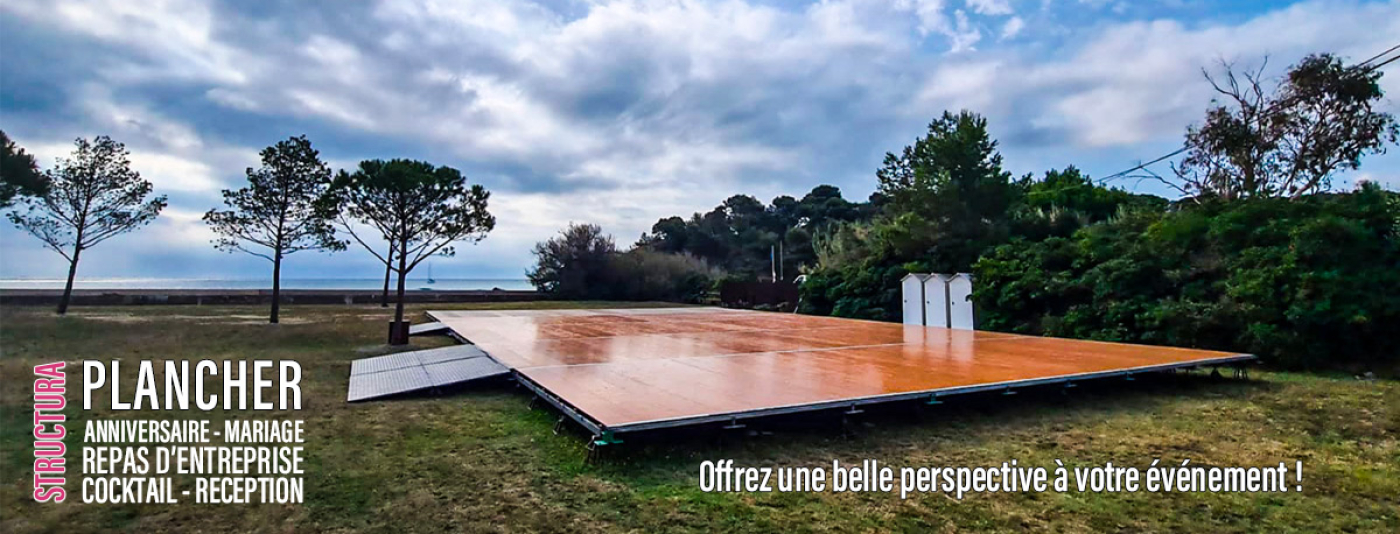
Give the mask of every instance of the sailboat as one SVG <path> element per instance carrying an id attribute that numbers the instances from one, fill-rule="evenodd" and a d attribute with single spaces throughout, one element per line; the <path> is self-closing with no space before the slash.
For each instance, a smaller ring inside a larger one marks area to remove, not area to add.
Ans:
<path id="1" fill-rule="evenodd" d="M 428 270 L 427 275 L 427 284 L 435 284 L 436 280 L 432 276 L 432 267 L 430 262 L 427 267 Z M 420 287 L 419 290 L 422 291 L 429 291 L 433 289 L 429 287 Z"/>

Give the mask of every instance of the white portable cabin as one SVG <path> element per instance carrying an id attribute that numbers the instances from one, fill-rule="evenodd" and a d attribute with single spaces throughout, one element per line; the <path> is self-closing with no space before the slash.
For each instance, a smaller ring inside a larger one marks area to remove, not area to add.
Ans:
<path id="1" fill-rule="evenodd" d="M 935 273 L 927 276 L 923 283 L 924 300 L 923 307 L 924 307 L 925 326 L 946 328 L 950 326 L 949 317 L 948 285 L 949 275 Z"/>
<path id="2" fill-rule="evenodd" d="M 925 324 L 924 311 L 924 280 L 929 275 L 910 273 L 901 279 L 903 324 L 921 326 Z"/>
<path id="3" fill-rule="evenodd" d="M 949 278 L 947 282 L 949 327 L 954 329 L 975 330 L 975 321 L 973 304 L 970 299 L 972 294 L 972 275 L 968 273 L 959 273 Z"/>

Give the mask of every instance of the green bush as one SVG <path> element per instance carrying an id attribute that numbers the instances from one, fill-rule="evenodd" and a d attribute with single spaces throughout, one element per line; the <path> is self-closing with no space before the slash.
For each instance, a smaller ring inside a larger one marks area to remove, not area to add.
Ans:
<path id="1" fill-rule="evenodd" d="M 1400 210 L 1395 194 L 1367 186 L 1356 193 L 1315 195 L 1295 200 L 1266 198 L 1183 206 L 1173 211 L 1136 210 L 1068 235 L 1035 242 L 1020 239 L 991 251 L 975 265 L 979 321 L 985 329 L 1059 336 L 1194 347 L 1254 353 L 1279 366 L 1291 368 L 1345 367 L 1390 370 L 1400 361 L 1400 337 L 1387 329 L 1400 322 L 1400 248 L 1396 223 Z"/>
<path id="2" fill-rule="evenodd" d="M 706 265 L 706 261 L 684 254 L 655 252 L 644 249 L 634 249 L 627 252 L 612 255 L 608 264 L 609 268 L 603 276 L 607 281 L 608 294 L 604 298 L 611 300 L 658 301 L 697 303 L 708 293 L 722 273 Z"/>
<path id="3" fill-rule="evenodd" d="M 660 252 L 637 246 L 625 252 L 618 251 L 613 239 L 596 224 L 571 224 L 555 236 L 534 246 L 536 265 L 527 272 L 527 277 L 538 290 L 560 299 L 615 300 L 651 300 L 696 303 L 703 299 L 723 273 L 708 266 L 706 262 L 688 254 Z"/>

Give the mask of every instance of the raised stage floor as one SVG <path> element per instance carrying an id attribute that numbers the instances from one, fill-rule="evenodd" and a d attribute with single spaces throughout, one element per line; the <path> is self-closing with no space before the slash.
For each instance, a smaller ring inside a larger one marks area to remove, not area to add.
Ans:
<path id="1" fill-rule="evenodd" d="M 481 311 L 433 311 L 428 314 L 511 370 L 521 382 L 598 435 L 902 400 L 1111 377 L 1143 372 L 1243 362 L 1255 357 L 1245 354 L 968 331 L 848 319 L 713 308 L 658 308 L 650 309 Z"/>

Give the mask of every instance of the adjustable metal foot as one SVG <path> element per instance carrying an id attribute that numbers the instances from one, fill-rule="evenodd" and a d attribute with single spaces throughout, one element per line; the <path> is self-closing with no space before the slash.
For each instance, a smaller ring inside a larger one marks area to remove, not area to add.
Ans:
<path id="1" fill-rule="evenodd" d="M 566 421 L 566 416 L 561 415 L 556 422 L 553 428 L 553 433 L 558 436 L 563 429 Z"/>
<path id="2" fill-rule="evenodd" d="M 585 465 L 598 465 L 601 461 L 602 454 L 598 446 L 592 441 L 590 441 L 587 447 L 587 455 L 585 461 Z"/>
<path id="3" fill-rule="evenodd" d="M 587 465 L 597 465 L 606 459 L 606 450 L 610 449 L 609 445 L 617 445 L 624 442 L 615 436 L 611 430 L 604 430 L 602 433 L 594 435 L 590 440 L 587 446 L 588 454 L 586 460 Z"/>

